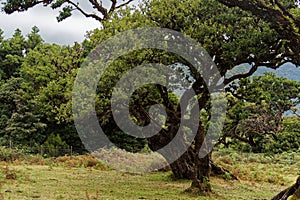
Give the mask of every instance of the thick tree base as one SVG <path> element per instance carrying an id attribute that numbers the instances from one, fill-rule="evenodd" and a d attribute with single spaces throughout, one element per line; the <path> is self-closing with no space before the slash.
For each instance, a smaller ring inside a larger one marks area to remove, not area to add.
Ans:
<path id="1" fill-rule="evenodd" d="M 172 170 L 173 172 L 171 176 L 172 179 L 174 180 L 178 180 L 183 179 L 192 180 L 194 177 L 194 165 L 187 165 L 186 163 L 188 162 L 182 162 L 185 164 L 180 163 L 173 163 L 173 165 L 171 166 L 165 167 L 165 168 L 161 170 L 164 171 Z M 235 175 L 228 170 L 216 164 L 211 160 L 210 161 L 211 171 L 211 175 L 223 178 L 227 180 L 240 180 Z M 173 166 L 173 171 L 172 169 Z"/>
<path id="2" fill-rule="evenodd" d="M 238 178 L 232 173 L 228 170 L 216 164 L 211 160 L 210 159 L 211 170 L 212 174 L 210 175 L 215 176 L 223 176 L 221 177 L 225 179 L 229 180 L 227 179 L 234 180 L 238 180 Z"/>
<path id="3" fill-rule="evenodd" d="M 209 182 L 203 181 L 205 182 L 201 182 L 198 180 L 194 180 L 192 183 L 191 187 L 185 190 L 184 193 L 195 196 L 211 196 L 212 192 L 211 186 Z"/>

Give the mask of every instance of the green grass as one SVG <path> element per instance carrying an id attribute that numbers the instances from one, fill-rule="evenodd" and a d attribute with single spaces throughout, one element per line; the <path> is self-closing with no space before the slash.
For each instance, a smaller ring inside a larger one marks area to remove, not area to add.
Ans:
<path id="1" fill-rule="evenodd" d="M 0 199 L 24 200 L 31 199 L 68 199 L 72 200 L 81 199 L 97 199 L 101 200 L 106 199 L 150 199 L 155 200 L 198 199 L 202 200 L 211 199 L 241 200 L 262 199 L 269 199 L 279 192 L 294 182 L 300 169 L 299 156 L 293 157 L 292 164 L 286 155 L 282 155 L 278 157 L 270 159 L 264 156 L 251 154 L 247 155 L 231 152 L 216 152 L 213 159 L 218 163 L 229 168 L 239 177 L 240 181 L 230 181 L 226 180 L 221 177 L 212 177 L 211 181 L 214 193 L 211 197 L 205 197 L 193 196 L 182 192 L 190 186 L 191 181 L 174 181 L 170 178 L 171 172 L 154 172 L 141 175 L 126 173 L 107 169 L 89 156 L 82 156 L 70 158 L 66 157 L 55 159 L 40 160 L 36 159 L 18 162 L 7 163 L 3 161 L 0 165 L 0 181 Z"/>
<path id="2" fill-rule="evenodd" d="M 2 186 L 1 191 L 5 199 L 22 200 L 37 198 L 38 199 L 114 199 L 262 199 L 262 197 L 268 199 L 285 187 L 266 183 L 258 184 L 242 181 L 243 182 L 233 181 L 227 181 L 217 178 L 212 178 L 212 183 L 215 194 L 211 197 L 197 197 L 181 193 L 190 186 L 190 181 L 172 181 L 170 178 L 170 173 L 156 172 L 143 175 L 136 175 L 114 171 L 102 171 L 91 168 L 74 168 L 54 167 L 34 165 L 30 166 L 8 166 L 15 171 L 18 177 L 16 180 L 6 180 L 6 183 Z"/>

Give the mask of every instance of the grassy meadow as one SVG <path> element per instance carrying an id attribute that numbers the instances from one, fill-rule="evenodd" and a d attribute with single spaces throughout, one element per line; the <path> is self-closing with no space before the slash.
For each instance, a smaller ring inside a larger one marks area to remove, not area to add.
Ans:
<path id="1" fill-rule="evenodd" d="M 209 197 L 203 197 L 195 196 L 182 192 L 190 186 L 191 181 L 185 180 L 174 181 L 171 177 L 171 172 L 158 171 L 142 174 L 138 174 L 122 172 L 110 169 L 101 162 L 95 159 L 90 155 L 79 156 L 52 158 L 45 159 L 38 156 L 28 156 L 10 161 L 2 161 L 0 165 L 0 199 L 24 200 L 35 199 L 70 199 L 74 200 L 105 199 L 151 199 L 155 200 L 166 199 L 224 199 L 228 200 L 239 199 L 269 199 L 282 190 L 292 184 L 295 180 L 300 169 L 300 156 L 295 153 L 268 156 L 260 154 L 248 154 L 225 150 L 214 152 L 213 156 L 216 163 L 230 170 L 240 180 L 236 181 L 230 180 L 230 176 L 212 177 L 211 181 L 214 193 Z M 140 162 L 144 162 L 141 158 Z"/>

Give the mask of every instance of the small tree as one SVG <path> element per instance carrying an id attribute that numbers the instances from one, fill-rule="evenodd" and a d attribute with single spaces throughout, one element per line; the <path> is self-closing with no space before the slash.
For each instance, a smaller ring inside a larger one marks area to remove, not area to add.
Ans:
<path id="1" fill-rule="evenodd" d="M 228 89 L 230 92 L 228 96 L 230 109 L 229 108 L 227 123 L 225 127 L 224 134 L 222 141 L 226 144 L 226 136 L 240 141 L 246 143 L 251 146 L 251 150 L 255 152 L 260 152 L 266 150 L 266 145 L 272 141 L 277 141 L 279 133 L 280 133 L 284 130 L 283 123 L 283 116 L 285 112 L 294 109 L 296 105 L 300 103 L 300 82 L 290 80 L 280 77 L 276 77 L 276 75 L 271 73 L 267 73 L 263 76 L 257 76 L 252 78 L 241 79 L 239 82 L 231 84 Z"/>
<path id="2" fill-rule="evenodd" d="M 69 149 L 70 148 L 69 145 L 67 145 L 65 141 L 63 141 L 59 135 L 60 134 L 57 134 L 51 133 L 45 142 L 42 146 L 43 150 L 43 152 L 49 156 L 53 157 L 62 156 L 60 155 L 65 155 Z"/>

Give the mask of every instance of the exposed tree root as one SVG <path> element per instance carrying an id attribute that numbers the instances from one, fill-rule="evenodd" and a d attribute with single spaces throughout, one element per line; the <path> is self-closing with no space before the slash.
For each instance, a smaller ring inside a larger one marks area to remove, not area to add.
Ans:
<path id="1" fill-rule="evenodd" d="M 300 199 L 300 175 L 297 179 L 296 183 L 290 187 L 284 190 L 271 199 L 272 200 L 288 200 L 286 199 L 292 200 L 296 200 Z M 290 197 L 291 197 L 290 199 L 289 197 Z"/>
<path id="2" fill-rule="evenodd" d="M 209 182 L 205 181 L 202 182 L 198 180 L 193 180 L 191 187 L 185 190 L 184 193 L 186 193 L 190 195 L 197 196 L 211 196 L 212 192 L 212 190 Z"/>
<path id="3" fill-rule="evenodd" d="M 223 176 L 230 175 L 230 178 L 233 180 L 238 180 L 238 178 L 228 170 L 223 168 L 220 166 L 219 166 L 216 164 L 211 160 L 210 161 L 211 168 L 212 174 L 212 175 Z"/>

